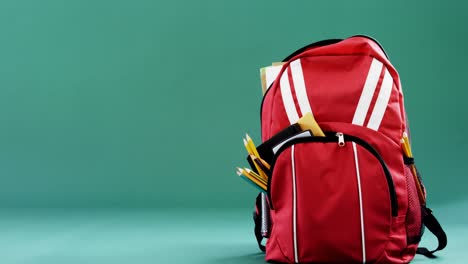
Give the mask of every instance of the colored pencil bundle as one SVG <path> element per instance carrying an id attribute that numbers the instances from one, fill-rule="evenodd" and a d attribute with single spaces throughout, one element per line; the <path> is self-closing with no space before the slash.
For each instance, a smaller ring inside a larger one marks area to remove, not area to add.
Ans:
<path id="1" fill-rule="evenodd" d="M 267 191 L 268 181 L 270 171 L 270 165 L 263 160 L 260 156 L 251 137 L 247 133 L 246 136 L 243 140 L 244 145 L 247 151 L 252 166 L 257 172 L 247 168 L 237 168 L 237 174 L 245 180 L 265 193 Z"/>
<path id="2" fill-rule="evenodd" d="M 270 151 L 271 152 L 275 150 L 274 146 L 281 145 L 281 142 L 285 142 L 298 133 L 308 131 L 310 136 L 316 136 L 323 137 L 325 135 L 320 127 L 313 117 L 312 113 L 308 112 L 301 117 L 298 122 L 285 129 L 260 146 L 259 149 L 263 147 L 262 150 L 269 149 L 266 151 L 261 152 L 264 157 L 260 155 L 252 139 L 247 133 L 244 139 L 243 137 L 243 142 L 248 154 L 248 158 L 247 159 L 252 169 L 244 168 L 237 168 L 237 174 L 245 180 L 256 187 L 265 192 L 267 190 L 268 182 L 271 173 L 271 167 L 269 163 L 272 159 Z"/>

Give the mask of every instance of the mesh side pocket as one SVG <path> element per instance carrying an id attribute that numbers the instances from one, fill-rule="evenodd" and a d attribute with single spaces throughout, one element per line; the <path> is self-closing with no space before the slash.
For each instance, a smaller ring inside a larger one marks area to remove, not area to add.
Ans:
<path id="1" fill-rule="evenodd" d="M 417 244 L 421 240 L 422 234 L 422 207 L 418 197 L 417 189 L 412 171 L 408 165 L 405 165 L 405 175 L 407 184 L 408 200 L 408 209 L 406 217 L 407 244 Z"/>

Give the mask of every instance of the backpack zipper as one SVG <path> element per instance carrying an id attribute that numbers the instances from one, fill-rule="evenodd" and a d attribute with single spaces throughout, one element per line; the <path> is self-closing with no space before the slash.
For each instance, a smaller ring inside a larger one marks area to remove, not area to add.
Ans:
<path id="1" fill-rule="evenodd" d="M 289 141 L 282 146 L 276 153 L 272 162 L 271 167 L 272 174 L 271 175 L 267 185 L 267 194 L 270 204 L 271 209 L 274 209 L 273 204 L 271 197 L 271 185 L 274 168 L 277 159 L 281 153 L 289 147 L 296 144 L 305 143 L 315 142 L 322 143 L 326 143 L 337 142 L 340 147 L 344 147 L 346 142 L 354 142 L 364 148 L 374 156 L 379 162 L 384 172 L 389 190 L 391 206 L 392 216 L 397 216 L 398 211 L 398 207 L 397 200 L 394 183 L 390 172 L 385 162 L 381 156 L 376 149 L 372 147 L 369 143 L 364 140 L 360 138 L 339 132 L 326 132 L 326 137 L 311 137 L 299 138 Z"/>

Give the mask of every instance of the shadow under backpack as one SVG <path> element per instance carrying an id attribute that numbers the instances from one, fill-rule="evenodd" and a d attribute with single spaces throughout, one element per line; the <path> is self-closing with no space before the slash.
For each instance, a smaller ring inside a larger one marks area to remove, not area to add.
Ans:
<path id="1" fill-rule="evenodd" d="M 261 105 L 261 121 L 262 143 L 258 148 L 260 155 L 272 165 L 266 193 L 260 193 L 256 200 L 256 209 L 254 213 L 255 233 L 260 249 L 266 252 L 265 259 L 270 262 L 291 263 L 409 263 L 417 253 L 433 259 L 433 253 L 444 248 L 447 243 L 446 235 L 430 209 L 426 207 L 426 191 L 414 164 L 414 159 L 403 156 L 401 136 L 410 134 L 399 76 L 380 44 L 372 38 L 364 36 L 355 36 L 342 40 L 334 39 L 317 42 L 300 49 L 286 58 L 278 75 L 266 92 Z M 289 129 L 307 112 L 312 113 L 326 137 L 298 135 L 297 130 Z M 434 250 L 418 247 L 425 227 L 438 238 L 438 247 Z M 268 238 L 266 246 L 261 243 L 263 238 Z"/>

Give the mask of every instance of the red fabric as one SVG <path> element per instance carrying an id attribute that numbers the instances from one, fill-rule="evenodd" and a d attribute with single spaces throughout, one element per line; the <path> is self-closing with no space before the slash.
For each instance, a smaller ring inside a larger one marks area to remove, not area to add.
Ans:
<path id="1" fill-rule="evenodd" d="M 408 263 L 414 256 L 417 244 L 407 245 L 407 213 L 415 208 L 408 208 L 408 185 L 401 152 L 400 139 L 406 128 L 406 119 L 399 76 L 378 45 L 371 40 L 361 37 L 353 37 L 335 44 L 311 49 L 298 55 L 289 62 L 300 58 L 308 97 L 314 116 L 324 131 L 335 131 L 359 137 L 374 147 L 384 160 L 391 174 L 398 202 L 398 216 L 392 216 L 389 188 L 383 169 L 377 159 L 363 147 L 356 145 L 361 184 L 366 251 L 366 262 L 387 263 Z M 296 230 L 298 258 L 299 262 L 342 263 L 363 263 L 359 198 L 354 153 L 351 141 L 342 148 L 336 143 L 296 143 L 293 153 L 291 146 L 280 154 L 274 167 L 270 191 L 272 207 L 271 218 L 274 224 L 267 245 L 266 260 L 291 263 L 295 262 L 293 210 L 293 164 L 296 183 Z M 284 106 L 279 81 L 283 71 L 287 71 L 290 82 L 295 109 L 301 115 L 288 61 L 265 96 L 262 109 L 262 140 L 266 141 L 281 130 L 290 125 Z M 373 57 L 384 64 L 364 122 L 363 126 L 351 124 Z M 375 131 L 366 127 L 380 91 L 385 68 L 391 74 L 393 81 L 390 97 L 379 128 Z M 291 159 L 294 154 L 294 165 Z"/>
<path id="2" fill-rule="evenodd" d="M 293 228 L 292 223 L 292 200 L 285 197 L 292 197 L 292 177 L 288 177 L 285 175 L 291 175 L 292 170 L 291 161 L 291 151 L 285 151 L 277 160 L 275 170 L 272 177 L 278 179 L 271 183 L 271 193 L 275 193 L 270 202 L 274 207 L 271 213 L 271 216 L 273 223 L 272 231 L 266 247 L 267 253 L 266 257 L 276 261 L 294 263 L 293 250 L 293 236 L 292 232 Z"/>
<path id="3" fill-rule="evenodd" d="M 368 124 L 373 108 L 374 109 L 376 101 L 380 91 L 381 86 L 383 81 L 385 70 L 385 68 L 383 67 L 380 75 L 379 80 L 377 84 L 376 89 L 371 101 L 369 109 L 372 110 L 367 113 L 364 123 L 364 125 Z"/>

